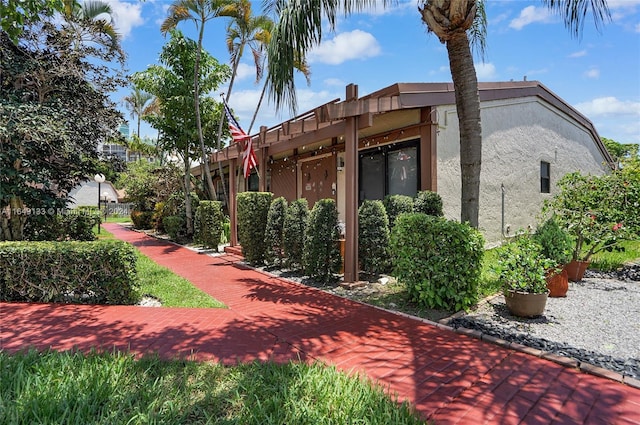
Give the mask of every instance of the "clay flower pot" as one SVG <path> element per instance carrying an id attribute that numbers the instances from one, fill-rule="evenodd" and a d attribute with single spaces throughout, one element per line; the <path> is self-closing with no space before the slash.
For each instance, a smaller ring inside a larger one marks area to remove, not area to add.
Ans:
<path id="1" fill-rule="evenodd" d="M 540 294 L 520 292 L 508 289 L 504 291 L 505 302 L 508 309 L 512 315 L 520 317 L 535 317 L 543 314 L 549 292 Z"/>
<path id="2" fill-rule="evenodd" d="M 589 261 L 579 261 L 573 260 L 565 266 L 565 271 L 566 269 L 568 275 L 568 279 L 573 282 L 577 282 L 582 280 L 585 272 L 588 267 L 590 263 Z"/>
<path id="3" fill-rule="evenodd" d="M 549 296 L 552 297 L 566 297 L 567 292 L 569 287 L 568 280 L 568 272 L 564 269 L 558 271 L 552 268 L 547 274 L 546 279 L 547 283 L 547 287 L 550 291 Z"/>

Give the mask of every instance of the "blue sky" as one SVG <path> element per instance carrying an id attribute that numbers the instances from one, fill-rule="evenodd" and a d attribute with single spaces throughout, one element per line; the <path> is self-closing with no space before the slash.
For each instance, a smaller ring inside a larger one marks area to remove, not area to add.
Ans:
<path id="1" fill-rule="evenodd" d="M 541 0 L 487 0 L 488 34 L 486 60 L 476 59 L 478 81 L 538 80 L 589 118 L 595 125 L 600 135 L 624 143 L 640 143 L 640 0 L 608 0 L 613 19 L 598 32 L 590 18 L 586 21 L 582 39 L 572 38 L 560 19 L 544 8 Z M 309 56 L 312 83 L 308 86 L 301 75 L 298 81 L 298 112 L 304 112 L 335 98 L 344 98 L 345 86 L 350 83 L 358 84 L 361 96 L 397 82 L 451 82 L 445 46 L 433 35 L 428 33 L 420 18 L 415 0 L 399 0 L 398 5 L 387 9 L 378 9 L 340 19 L 335 32 L 325 31 L 322 43 Z M 171 2 L 166 0 L 129 1 L 125 0 L 109 0 L 114 10 L 116 25 L 123 37 L 122 44 L 128 55 L 128 68 L 130 72 L 140 71 L 155 63 L 166 39 L 161 35 L 159 27 Z M 247 54 L 242 61 L 229 103 L 238 117 L 240 125 L 247 129 L 256 106 L 262 85 L 255 85 L 255 73 L 251 57 Z M 204 48 L 221 62 L 230 63 L 225 41 L 226 18 L 217 18 L 206 25 Z M 261 125 L 272 126 L 291 117 L 288 110 L 276 111 L 271 104 L 263 104 L 253 132 Z M 188 37 L 195 38 L 195 25 L 191 22 L 183 22 L 179 27 Z M 118 102 L 131 91 L 125 88 L 113 96 Z M 143 124 L 142 135 L 154 136 L 156 131 Z M 255 14 L 261 11 L 262 1 L 253 3 Z"/>

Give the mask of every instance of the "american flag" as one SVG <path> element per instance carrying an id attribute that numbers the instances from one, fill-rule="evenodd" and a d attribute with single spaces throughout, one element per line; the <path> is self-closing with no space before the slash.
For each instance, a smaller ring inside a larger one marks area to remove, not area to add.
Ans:
<path id="1" fill-rule="evenodd" d="M 224 108 L 233 141 L 241 144 L 242 148 L 243 163 L 244 177 L 246 178 L 251 174 L 251 169 L 257 167 L 257 159 L 254 150 L 253 150 L 251 137 L 244 132 L 233 116 L 226 102 L 223 99 Z"/>

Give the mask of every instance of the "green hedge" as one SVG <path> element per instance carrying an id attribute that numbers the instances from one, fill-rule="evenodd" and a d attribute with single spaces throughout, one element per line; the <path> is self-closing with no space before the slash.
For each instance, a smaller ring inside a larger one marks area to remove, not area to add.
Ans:
<path id="1" fill-rule="evenodd" d="M 65 214 L 51 215 L 30 216 L 27 221 L 24 230 L 24 236 L 26 240 L 37 241 L 62 241 L 66 240 L 87 241 L 95 240 L 95 235 L 92 228 L 96 226 L 100 218 L 100 212 L 95 208 L 92 210 L 85 209 L 81 210 L 67 210 Z"/>
<path id="2" fill-rule="evenodd" d="M 332 199 L 323 199 L 316 202 L 310 214 L 308 224 L 305 232 L 304 255 L 304 268 L 306 273 L 312 278 L 324 282 L 330 282 L 334 277 L 334 273 L 338 273 L 342 261 L 339 248 L 338 214 L 335 201 Z"/>
<path id="3" fill-rule="evenodd" d="M 144 230 L 152 229 L 153 227 L 154 211 L 145 211 L 133 210 L 130 215 L 133 225 L 133 227 L 137 229 Z"/>
<path id="4" fill-rule="evenodd" d="M 443 204 L 441 196 L 438 193 L 426 190 L 418 192 L 414 201 L 414 212 L 421 213 L 433 216 L 443 216 Z"/>
<path id="5" fill-rule="evenodd" d="M 195 242 L 202 244 L 203 246 L 217 249 L 222 237 L 223 227 L 223 223 L 225 219 L 222 208 L 222 203 L 218 201 L 205 201 L 200 201 L 195 214 L 194 233 Z"/>
<path id="6" fill-rule="evenodd" d="M 181 216 L 175 215 L 173 216 L 167 216 L 162 219 L 162 223 L 163 227 L 171 239 L 177 242 L 183 241 L 186 237 L 186 219 Z"/>
<path id="7" fill-rule="evenodd" d="M 280 267 L 283 263 L 284 251 L 284 222 L 287 209 L 287 200 L 283 197 L 278 197 L 272 201 L 268 212 L 267 223 L 265 234 L 265 244 L 266 250 L 265 255 L 265 259 L 268 264 Z"/>
<path id="8" fill-rule="evenodd" d="M 478 285 L 481 269 L 481 262 L 484 251 L 484 243 L 482 235 L 476 230 L 465 224 L 419 213 L 400 215 L 391 234 L 391 251 L 394 256 L 394 274 L 401 282 L 405 283 L 411 300 L 425 307 L 456 311 L 469 308 L 478 302 Z"/>
<path id="9" fill-rule="evenodd" d="M 268 213 L 272 198 L 272 194 L 267 192 L 242 192 L 237 195 L 237 212 L 238 234 L 242 248 L 243 256 L 248 263 L 257 265 L 263 263 L 266 249 L 264 241 Z"/>
<path id="10" fill-rule="evenodd" d="M 383 203 L 388 217 L 389 223 L 389 229 L 392 229 L 398 216 L 403 213 L 409 213 L 413 212 L 414 204 L 414 200 L 411 196 L 395 194 L 393 195 L 389 195 L 385 197 Z"/>
<path id="11" fill-rule="evenodd" d="M 363 271 L 375 274 L 387 272 L 390 264 L 389 257 L 389 221 L 382 201 L 376 200 L 364 200 L 359 209 L 359 234 L 358 238 L 360 267 Z"/>
<path id="12" fill-rule="evenodd" d="M 284 246 L 285 262 L 288 267 L 293 270 L 301 270 L 303 267 L 305 230 L 309 219 L 309 215 L 308 200 L 301 198 L 292 202 L 287 209 L 285 216 L 283 227 L 283 242 Z"/>
<path id="13" fill-rule="evenodd" d="M 0 242 L 0 298 L 4 301 L 52 302 L 87 304 L 134 304 L 139 300 L 135 249 L 127 243 L 116 240 L 103 240 L 90 242 Z"/>

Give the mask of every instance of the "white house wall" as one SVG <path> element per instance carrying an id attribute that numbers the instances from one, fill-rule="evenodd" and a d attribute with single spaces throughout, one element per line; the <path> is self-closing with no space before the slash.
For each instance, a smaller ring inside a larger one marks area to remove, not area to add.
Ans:
<path id="1" fill-rule="evenodd" d="M 98 200 L 98 183 L 94 181 L 86 181 L 76 187 L 70 192 L 68 197 L 69 201 L 67 205 L 70 208 L 75 208 L 79 206 L 97 206 Z M 118 197 L 117 193 L 111 183 L 107 182 L 100 184 L 101 198 L 104 203 L 104 194 L 107 193 L 107 198 L 108 202 L 117 202 Z"/>
<path id="2" fill-rule="evenodd" d="M 502 184 L 505 190 L 504 215 L 505 232 L 512 236 L 518 229 L 535 228 L 538 214 L 545 199 L 551 198 L 555 192 L 555 184 L 567 172 L 579 170 L 584 173 L 601 174 L 605 172 L 605 160 L 596 146 L 591 134 L 580 124 L 564 113 L 536 97 L 482 102 L 481 115 L 483 138 L 479 225 L 488 244 L 492 245 L 502 241 Z M 445 216 L 454 219 L 460 219 L 460 195 L 459 134 L 456 110 L 454 105 L 438 107 L 437 165 L 438 191 L 443 199 Z M 551 171 L 551 194 L 540 193 L 540 161 L 549 162 Z"/>

